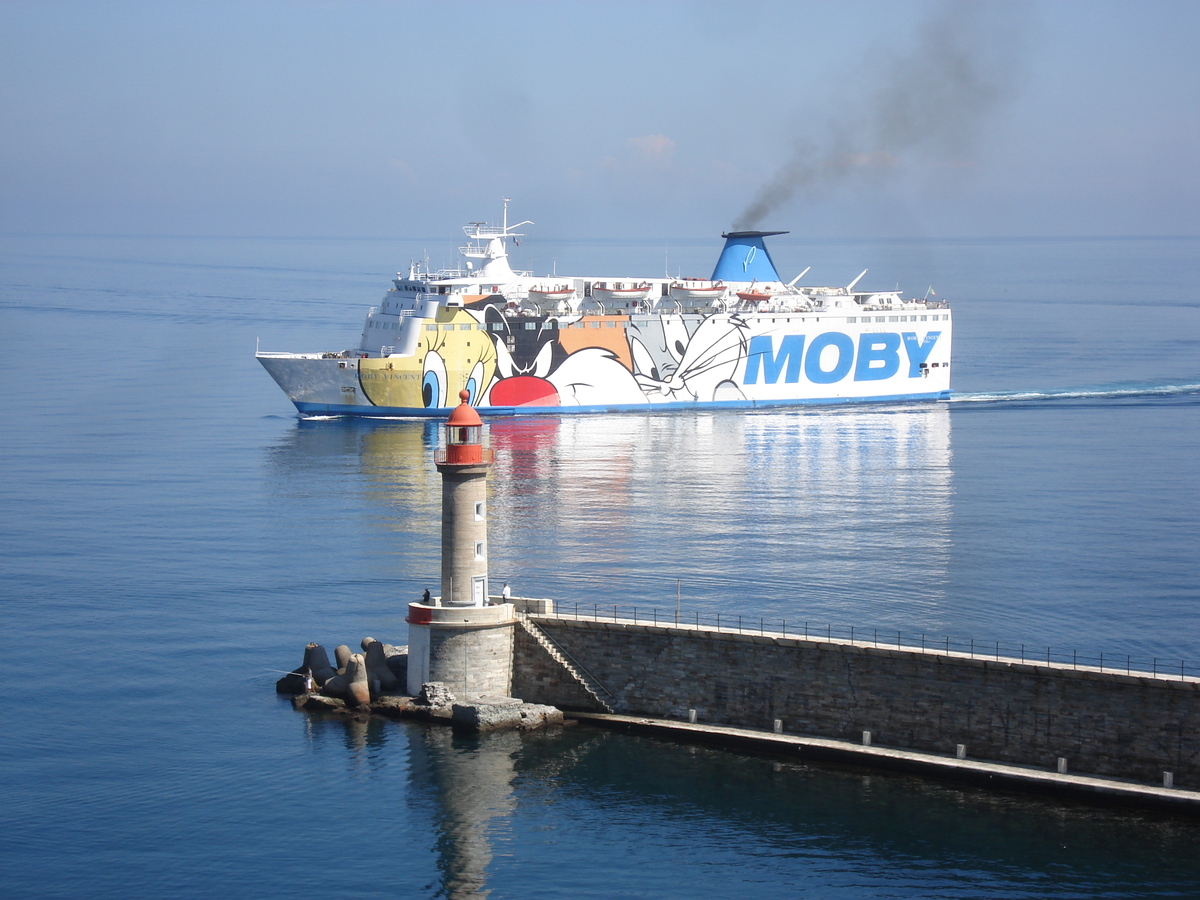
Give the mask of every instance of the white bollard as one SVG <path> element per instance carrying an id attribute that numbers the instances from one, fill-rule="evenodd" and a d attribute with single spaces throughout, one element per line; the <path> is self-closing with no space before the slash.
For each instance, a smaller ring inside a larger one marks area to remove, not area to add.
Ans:
<path id="1" fill-rule="evenodd" d="M 688 722 L 691 724 L 695 724 L 697 719 L 695 709 L 688 709 Z"/>
<path id="2" fill-rule="evenodd" d="M 1061 757 L 1057 759 L 1057 774 L 1067 774 L 1067 759 Z"/>
<path id="3" fill-rule="evenodd" d="M 966 744 L 956 744 L 956 758 L 961 760 L 966 758 Z"/>
<path id="4" fill-rule="evenodd" d="M 872 741 L 872 733 L 869 731 L 862 731 L 862 742 L 863 746 L 870 746 Z"/>
<path id="5" fill-rule="evenodd" d="M 1163 788 L 1174 788 L 1173 779 L 1173 772 L 1169 772 L 1163 771 Z"/>
<path id="6" fill-rule="evenodd" d="M 775 719 L 773 722 L 773 731 L 777 734 L 781 734 L 783 730 L 783 723 L 781 719 Z"/>

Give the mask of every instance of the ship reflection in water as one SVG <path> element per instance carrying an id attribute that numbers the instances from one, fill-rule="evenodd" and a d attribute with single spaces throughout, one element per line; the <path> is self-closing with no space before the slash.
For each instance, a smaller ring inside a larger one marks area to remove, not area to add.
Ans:
<path id="1" fill-rule="evenodd" d="M 944 404 L 751 412 L 717 411 L 648 416 L 628 415 L 493 419 L 487 422 L 487 440 L 495 451 L 489 523 L 491 574 L 526 596 L 548 596 L 566 604 L 675 609 L 677 594 L 684 614 L 729 613 L 789 620 L 903 627 L 935 622 L 945 599 L 951 540 L 953 482 L 949 408 Z M 286 448 L 276 448 L 276 462 L 303 468 L 306 482 L 318 465 L 333 479 L 327 490 L 343 494 L 348 478 L 357 481 L 365 518 L 393 539 L 384 552 L 403 578 L 412 572 L 413 588 L 438 571 L 440 483 L 430 457 L 439 437 L 437 422 L 301 422 Z"/>
<path id="2" fill-rule="evenodd" d="M 949 562 L 952 491 L 949 408 L 942 404 L 894 408 L 824 410 L 810 413 L 703 414 L 654 417 L 606 417 L 492 422 L 490 439 L 496 455 L 491 527 L 493 558 L 504 576 L 530 593 L 570 603 L 674 608 L 678 588 L 681 605 L 707 616 L 719 611 L 791 619 L 806 616 L 882 624 L 928 620 L 944 596 Z"/>

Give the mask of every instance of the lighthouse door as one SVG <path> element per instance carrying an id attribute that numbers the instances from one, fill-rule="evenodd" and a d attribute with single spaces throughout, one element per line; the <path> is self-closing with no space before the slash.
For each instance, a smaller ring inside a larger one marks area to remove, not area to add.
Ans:
<path id="1" fill-rule="evenodd" d="M 472 593 L 473 605 L 480 607 L 486 605 L 486 576 L 473 577 L 472 586 Z"/>

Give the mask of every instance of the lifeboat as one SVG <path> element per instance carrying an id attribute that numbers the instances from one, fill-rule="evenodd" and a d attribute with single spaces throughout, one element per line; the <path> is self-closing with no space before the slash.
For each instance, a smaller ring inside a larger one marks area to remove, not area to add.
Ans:
<path id="1" fill-rule="evenodd" d="M 528 297 L 529 301 L 540 306 L 545 306 L 548 302 L 551 308 L 557 308 L 556 303 L 569 301 L 575 292 L 574 287 L 570 285 L 534 285 L 528 289 Z"/>
<path id="2" fill-rule="evenodd" d="M 626 308 L 636 306 L 642 301 L 648 298 L 652 290 L 652 286 L 649 282 L 632 283 L 616 282 L 612 283 L 598 282 L 592 286 L 592 296 L 607 306 Z"/>
<path id="3" fill-rule="evenodd" d="M 723 281 L 712 281 L 697 279 L 684 279 L 670 283 L 669 291 L 671 298 L 683 302 L 711 302 L 721 297 L 726 291 L 726 287 Z"/>
<path id="4" fill-rule="evenodd" d="M 771 295 L 765 292 L 758 292 L 749 290 L 747 291 L 737 292 L 737 297 L 746 304 L 755 305 L 771 300 Z"/>

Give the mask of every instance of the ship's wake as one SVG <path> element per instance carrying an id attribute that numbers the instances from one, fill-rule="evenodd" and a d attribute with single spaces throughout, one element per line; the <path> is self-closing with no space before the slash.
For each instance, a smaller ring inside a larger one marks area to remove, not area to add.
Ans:
<path id="1" fill-rule="evenodd" d="M 1039 401 L 1117 399 L 1190 395 L 1200 396 L 1200 381 L 1194 378 L 1176 382 L 1140 383 L 1127 383 L 1043 390 L 956 392 L 950 397 L 950 402 L 961 403 L 993 403 Z"/>

